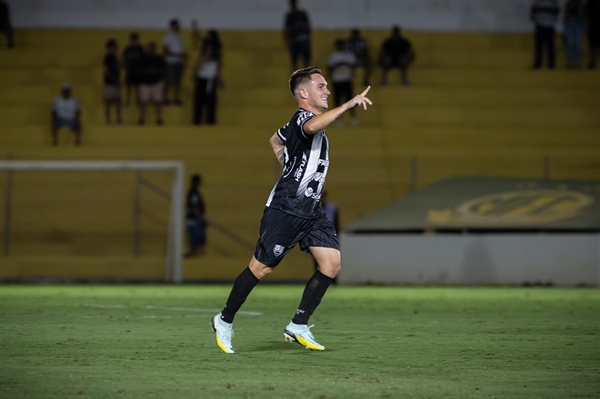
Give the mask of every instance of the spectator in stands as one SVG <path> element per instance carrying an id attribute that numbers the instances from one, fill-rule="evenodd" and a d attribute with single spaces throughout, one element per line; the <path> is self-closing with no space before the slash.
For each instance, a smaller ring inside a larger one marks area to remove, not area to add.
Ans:
<path id="1" fill-rule="evenodd" d="M 368 43 L 361 35 L 359 29 L 353 29 L 349 38 L 346 43 L 347 48 L 354 53 L 356 60 L 356 66 L 362 68 L 364 71 L 363 79 L 363 83 L 366 87 L 370 84 L 371 62 L 371 57 Z"/>
<path id="2" fill-rule="evenodd" d="M 61 90 L 61 95 L 55 98 L 53 103 L 51 115 L 52 119 L 52 132 L 53 144 L 55 147 L 58 143 L 58 131 L 61 127 L 66 126 L 70 128 L 75 134 L 75 145 L 81 145 L 81 120 L 80 122 L 81 107 L 79 101 L 71 95 L 72 89 L 70 83 L 63 83 Z"/>
<path id="3" fill-rule="evenodd" d="M 203 42 L 203 39 L 200 31 L 198 27 L 198 24 L 196 19 L 192 19 L 191 24 L 191 39 L 192 45 L 194 50 L 200 50 L 202 46 Z"/>
<path id="4" fill-rule="evenodd" d="M 303 67 L 308 67 L 311 62 L 311 30 L 308 15 L 305 11 L 298 9 L 296 0 L 289 0 L 290 10 L 286 15 L 284 26 L 284 38 L 290 53 L 292 69 L 294 72 L 297 68 L 297 63 L 300 56 L 303 60 Z"/>
<path id="5" fill-rule="evenodd" d="M 170 29 L 163 39 L 163 46 L 166 63 L 166 80 L 164 98 L 164 104 L 170 104 L 171 102 L 168 95 L 169 89 L 172 89 L 173 97 L 173 104 L 181 106 L 180 93 L 181 83 L 186 57 L 183 41 L 180 32 L 180 25 L 177 19 L 170 20 Z"/>
<path id="6" fill-rule="evenodd" d="M 597 65 L 597 59 L 600 54 L 600 0 L 588 0 L 586 5 L 587 27 L 589 51 L 589 58 L 588 69 L 595 69 Z"/>
<path id="7" fill-rule="evenodd" d="M 196 77 L 195 78 L 193 122 L 196 126 L 202 122 L 204 110 L 206 110 L 206 123 L 212 125 L 216 123 L 217 88 L 220 84 L 221 48 L 221 44 L 217 30 L 210 30 L 204 41 L 202 49 L 196 62 L 194 68 Z"/>
<path id="8" fill-rule="evenodd" d="M 10 18 L 10 10 L 8 5 L 6 1 L 0 0 L 0 31 L 6 35 L 9 49 L 14 47 L 14 43 L 13 30 Z"/>
<path id="9" fill-rule="evenodd" d="M 104 99 L 106 124 L 111 124 L 111 119 L 110 112 L 111 106 L 115 106 L 117 123 L 122 124 L 121 111 L 121 93 L 120 70 L 120 65 L 117 56 L 117 43 L 115 39 L 109 39 L 106 43 L 106 54 L 103 60 Z"/>
<path id="10" fill-rule="evenodd" d="M 125 104 L 129 106 L 132 90 L 135 94 L 137 103 L 139 103 L 138 91 L 139 81 L 139 77 L 138 70 L 140 61 L 144 54 L 144 48 L 138 41 L 138 34 L 134 32 L 129 35 L 130 42 L 124 50 L 122 56 L 123 64 L 126 71 L 126 97 Z"/>
<path id="11" fill-rule="evenodd" d="M 206 231 L 207 223 L 205 217 L 205 206 L 203 198 L 200 192 L 200 188 L 202 180 L 200 174 L 195 174 L 192 176 L 190 188 L 187 195 L 186 208 L 186 224 L 189 235 L 190 251 L 184 256 L 190 257 L 196 254 L 198 250 L 204 246 L 207 240 Z"/>
<path id="12" fill-rule="evenodd" d="M 329 56 L 327 64 L 333 85 L 334 106 L 337 107 L 353 98 L 353 72 L 356 65 L 356 59 L 354 53 L 347 48 L 345 40 L 339 39 L 335 40 L 335 50 Z M 349 112 L 351 116 L 351 122 L 353 126 L 357 126 L 358 122 L 355 116 L 355 110 L 353 107 Z M 339 127 L 343 126 L 343 116 L 336 121 Z"/>
<path id="13" fill-rule="evenodd" d="M 558 18 L 559 8 L 557 0 L 534 0 L 530 14 L 530 19 L 535 23 L 535 48 L 534 69 L 540 69 L 542 66 L 543 53 L 545 48 L 547 55 L 547 64 L 550 69 L 554 69 L 555 65 L 555 26 Z"/>
<path id="14" fill-rule="evenodd" d="M 401 29 L 397 26 L 392 27 L 392 35 L 384 41 L 381 48 L 379 58 L 379 64 L 382 69 L 382 85 L 385 86 L 388 84 L 388 73 L 391 68 L 398 68 L 401 72 L 401 81 L 404 86 L 409 85 L 409 82 L 407 74 L 407 68 L 411 65 L 415 58 L 415 53 L 411 44 L 408 40 L 401 36 Z"/>
<path id="15" fill-rule="evenodd" d="M 139 71 L 139 102 L 140 114 L 138 122 L 141 125 L 145 123 L 145 116 L 146 106 L 150 103 L 155 104 L 156 122 L 160 126 L 163 122 L 161 114 L 163 100 L 165 73 L 166 67 L 164 58 L 156 53 L 156 43 L 150 42 L 147 46 L 146 51 L 140 62 Z"/>
<path id="16" fill-rule="evenodd" d="M 585 23 L 584 7 L 583 0 L 570 0 L 565 4 L 564 19 L 564 35 L 566 47 L 566 56 L 567 68 L 580 68 L 582 60 L 582 45 Z"/>

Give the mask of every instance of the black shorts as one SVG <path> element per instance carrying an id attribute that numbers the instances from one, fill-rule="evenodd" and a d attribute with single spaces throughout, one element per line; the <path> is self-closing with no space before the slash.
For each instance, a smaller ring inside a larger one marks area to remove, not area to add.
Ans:
<path id="1" fill-rule="evenodd" d="M 278 265 L 285 255 L 291 251 L 298 242 L 300 245 L 300 249 L 307 252 L 310 246 L 340 249 L 338 238 L 333 225 L 324 214 L 314 219 L 303 219 L 276 209 L 266 207 L 261 222 L 259 238 L 254 255 L 257 260 L 267 266 L 274 267 Z"/>

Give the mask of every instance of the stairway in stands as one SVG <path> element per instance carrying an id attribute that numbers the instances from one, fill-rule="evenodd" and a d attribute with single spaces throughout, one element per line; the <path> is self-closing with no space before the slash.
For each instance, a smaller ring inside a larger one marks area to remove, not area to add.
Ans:
<path id="1" fill-rule="evenodd" d="M 392 73 L 388 87 L 379 86 L 380 72 L 375 69 L 370 96 L 375 104 L 368 112 L 358 111 L 360 127 L 331 127 L 328 131 L 331 143 L 331 166 L 327 185 L 330 197 L 341 209 L 342 224 L 350 222 L 406 194 L 414 184 L 417 189 L 449 176 L 542 177 L 546 158 L 551 178 L 600 179 L 600 72 L 566 70 L 561 57 L 557 71 L 531 71 L 531 35 L 406 32 L 417 51 L 417 61 L 410 72 L 411 86 L 400 86 L 398 73 Z M 0 48 L 0 157 L 21 160 L 150 160 L 183 159 L 187 175 L 202 173 L 209 217 L 240 235 L 246 241 L 255 242 L 264 203 L 279 170 L 267 141 L 276 129 L 287 122 L 296 104 L 286 88 L 290 65 L 279 32 L 223 32 L 225 87 L 221 90 L 217 127 L 191 126 L 192 73 L 188 66 L 184 74 L 183 107 L 165 108 L 165 126 L 136 125 L 137 111 L 134 106 L 124 107 L 125 126 L 103 124 L 101 65 L 105 40 L 114 37 L 124 47 L 129 32 L 93 30 L 49 31 L 18 31 L 16 49 Z M 108 275 L 115 270 L 130 270 L 124 275 L 162 276 L 167 203 L 149 193 L 144 195 L 142 258 L 133 259 L 133 174 L 31 173 L 14 175 L 12 256 L 1 258 L 0 276 L 36 276 L 63 264 L 63 276 Z M 247 262 L 252 252 L 210 228 L 210 242 L 203 256 L 186 261 L 186 277 L 193 279 L 231 279 Z M 74 95 L 83 102 L 84 146 L 75 148 L 70 133 L 62 131 L 59 146 L 51 147 L 49 134 L 50 104 L 64 81 L 72 82 Z M 273 279 L 302 279 L 311 273 L 311 258 L 294 250 L 274 275 Z M 323 66 L 336 38 L 347 35 L 339 31 L 319 31 L 313 36 L 314 63 Z M 364 31 L 375 51 L 388 32 Z M 169 176 L 154 173 L 146 177 L 168 191 Z M 140 39 L 160 42 L 163 31 L 141 31 Z M 0 174 L 0 210 L 5 208 L 6 173 Z M 187 32 L 183 32 L 191 62 L 197 55 Z M 359 70 L 355 87 L 361 89 Z"/>

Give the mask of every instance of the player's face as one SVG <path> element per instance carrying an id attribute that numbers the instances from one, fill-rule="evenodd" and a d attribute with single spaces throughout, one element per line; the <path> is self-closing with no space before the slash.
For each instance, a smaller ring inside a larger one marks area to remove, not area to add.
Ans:
<path id="1" fill-rule="evenodd" d="M 330 95 L 330 91 L 327 88 L 327 82 L 323 76 L 319 74 L 312 74 L 312 80 L 307 88 L 309 102 L 314 106 L 319 109 L 324 110 L 328 108 L 328 96 Z"/>

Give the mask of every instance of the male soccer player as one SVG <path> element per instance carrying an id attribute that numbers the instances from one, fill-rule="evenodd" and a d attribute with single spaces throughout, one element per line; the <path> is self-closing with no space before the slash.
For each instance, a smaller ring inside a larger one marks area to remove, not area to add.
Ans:
<path id="1" fill-rule="evenodd" d="M 289 81 L 290 90 L 296 99 L 299 107 L 289 122 L 278 130 L 270 139 L 275 156 L 283 166 L 283 173 L 269 196 L 260 226 L 260 235 L 254 255 L 249 264 L 236 279 L 223 311 L 211 319 L 211 325 L 216 334 L 217 345 L 226 353 L 234 353 L 232 342 L 233 330 L 232 325 L 235 315 L 257 283 L 271 272 L 298 242 L 302 250 L 311 252 L 318 263 L 318 269 L 308 281 L 295 315 L 283 332 L 286 341 L 298 343 L 311 350 L 325 350 L 324 346 L 315 341 L 308 325 L 308 320 L 319 304 L 327 289 L 339 272 L 341 259 L 338 239 L 332 224 L 325 215 L 319 200 L 322 192 L 329 163 L 329 143 L 324 129 L 347 111 L 360 105 L 366 110 L 372 103 L 366 96 L 371 86 L 347 102 L 327 112 L 329 92 L 326 81 L 319 68 L 314 66 L 294 71 Z"/>

